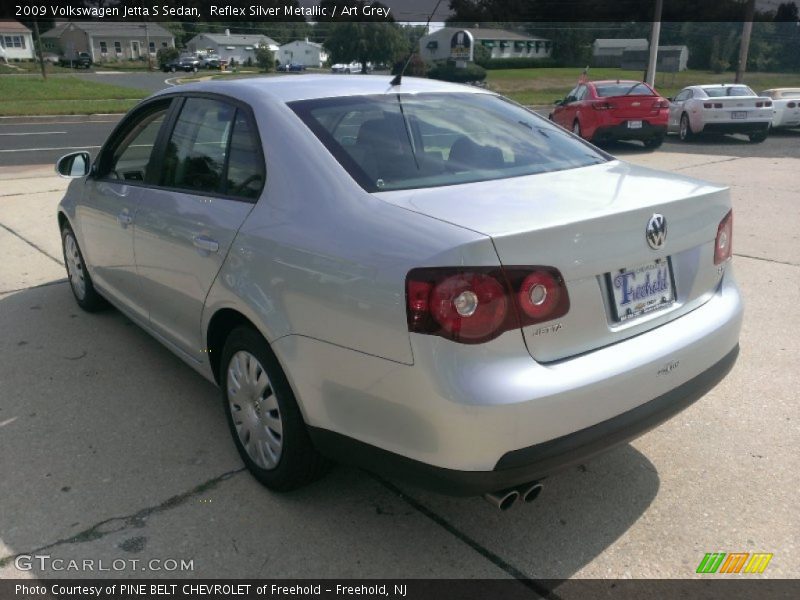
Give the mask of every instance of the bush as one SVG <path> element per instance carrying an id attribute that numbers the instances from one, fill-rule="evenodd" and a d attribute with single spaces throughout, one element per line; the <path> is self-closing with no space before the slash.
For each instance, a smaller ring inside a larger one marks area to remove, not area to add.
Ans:
<path id="1" fill-rule="evenodd" d="M 729 62 L 723 59 L 718 58 L 714 58 L 710 60 L 710 67 L 713 72 L 717 74 L 720 74 L 728 70 L 730 66 Z"/>
<path id="2" fill-rule="evenodd" d="M 157 59 L 159 68 L 163 68 L 164 65 L 173 60 L 177 60 L 180 56 L 180 52 L 176 48 L 172 47 L 168 47 L 166 48 L 160 48 L 157 52 Z"/>
<path id="3" fill-rule="evenodd" d="M 434 79 L 458 83 L 477 82 L 485 80 L 486 76 L 486 70 L 480 66 L 473 63 L 467 63 L 467 66 L 463 68 L 456 67 L 455 63 L 449 62 L 435 64 L 429 69 L 427 74 L 429 78 Z"/>
<path id="4" fill-rule="evenodd" d="M 421 57 L 416 53 L 414 53 L 411 58 L 404 74 L 408 76 L 419 77 L 424 77 L 427 75 L 428 67 Z M 405 64 L 406 59 L 395 62 L 391 72 L 392 75 L 396 75 L 401 71 Z"/>

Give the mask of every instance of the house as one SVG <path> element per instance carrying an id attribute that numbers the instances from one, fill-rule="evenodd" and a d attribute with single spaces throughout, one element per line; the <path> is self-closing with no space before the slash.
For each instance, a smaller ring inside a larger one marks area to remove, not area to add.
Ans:
<path id="1" fill-rule="evenodd" d="M 547 39 L 500 29 L 484 28 L 463 28 L 445 27 L 422 37 L 419 43 L 420 56 L 427 62 L 451 58 L 452 54 L 453 40 L 461 32 L 468 32 L 475 45 L 481 45 L 489 50 L 492 58 L 549 58 L 552 50 L 552 42 Z"/>
<path id="2" fill-rule="evenodd" d="M 322 44 L 310 41 L 306 37 L 305 40 L 296 40 L 280 46 L 275 58 L 282 64 L 301 64 L 307 67 L 313 67 L 317 68 L 322 67 L 328 59 L 328 55 Z"/>
<path id="3" fill-rule="evenodd" d="M 658 46 L 657 65 L 657 71 L 666 72 L 674 72 L 683 71 L 687 69 L 689 53 L 688 47 L 684 45 L 682 46 Z M 637 70 L 641 70 L 645 69 L 649 60 L 649 50 L 625 50 L 622 55 L 620 62 L 620 67 L 624 69 Z"/>
<path id="4" fill-rule="evenodd" d="M 147 58 L 148 49 L 151 56 L 154 58 L 159 48 L 175 47 L 174 36 L 160 24 L 139 22 L 101 22 L 83 21 L 79 22 L 57 22 L 54 28 L 41 35 L 45 51 L 58 53 L 68 60 L 76 57 L 79 52 L 88 52 L 94 62 L 101 62 L 125 60 L 141 60 Z"/>
<path id="5" fill-rule="evenodd" d="M 262 34 L 232 34 L 228 28 L 224 33 L 200 33 L 187 42 L 187 49 L 194 54 L 201 53 L 213 54 L 229 61 L 233 60 L 240 64 L 249 60 L 256 62 L 255 51 L 259 46 L 266 46 L 277 54 L 280 46 L 272 39 Z"/>
<path id="6" fill-rule="evenodd" d="M 649 48 L 649 43 L 647 39 L 639 38 L 641 39 L 596 39 L 592 45 L 592 66 L 599 67 L 620 67 L 623 52 L 627 50 L 638 51 L 647 51 Z"/>
<path id="7" fill-rule="evenodd" d="M 16 21 L 12 20 L 0 20 L 0 58 L 6 62 L 10 60 L 32 60 L 34 57 L 34 46 L 31 32 L 27 27 Z"/>

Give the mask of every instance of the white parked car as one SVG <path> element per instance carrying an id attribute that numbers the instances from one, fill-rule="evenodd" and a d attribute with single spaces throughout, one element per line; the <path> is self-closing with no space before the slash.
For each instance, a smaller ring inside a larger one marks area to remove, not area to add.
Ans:
<path id="1" fill-rule="evenodd" d="M 758 143 L 766 139 L 773 116 L 772 102 L 771 98 L 758 96 L 749 86 L 738 84 L 713 84 L 686 87 L 670 101 L 668 132 L 677 132 L 681 140 L 687 141 L 697 134 L 706 133 L 740 133 L 747 134 L 751 142 Z"/>
<path id="2" fill-rule="evenodd" d="M 773 111 L 772 122 L 772 127 L 777 128 L 796 127 L 800 126 L 800 88 L 777 88 L 763 91 L 760 96 L 771 98 Z"/>
<path id="3" fill-rule="evenodd" d="M 340 63 L 332 65 L 331 72 L 335 73 L 354 74 L 362 72 L 362 68 L 361 64 L 357 62 L 346 64 Z M 368 63 L 368 71 L 370 70 L 370 66 Z"/>

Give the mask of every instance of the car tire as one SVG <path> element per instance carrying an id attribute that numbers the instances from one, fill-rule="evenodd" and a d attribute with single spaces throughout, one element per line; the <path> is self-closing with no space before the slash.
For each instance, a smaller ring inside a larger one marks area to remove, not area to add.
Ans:
<path id="1" fill-rule="evenodd" d="M 663 135 L 658 135 L 645 140 L 643 141 L 645 148 L 650 149 L 656 149 L 662 146 L 663 142 L 664 144 L 665 136 Z"/>
<path id="2" fill-rule="evenodd" d="M 766 140 L 769 130 L 765 129 L 766 130 L 750 133 L 749 132 L 748 136 L 750 143 L 760 143 Z"/>
<path id="3" fill-rule="evenodd" d="M 690 141 L 694 137 L 694 133 L 692 132 L 691 125 L 688 115 L 684 112 L 681 116 L 679 127 L 679 139 L 682 141 Z"/>
<path id="4" fill-rule="evenodd" d="M 327 469 L 329 463 L 313 446 L 294 395 L 283 371 L 265 339 L 251 327 L 242 326 L 233 330 L 226 340 L 220 361 L 220 379 L 224 408 L 232 437 L 240 455 L 250 473 L 269 490 L 284 492 L 301 487 L 319 478 Z"/>
<path id="5" fill-rule="evenodd" d="M 176 67 L 172 66 L 171 68 L 170 66 L 170 72 L 175 73 L 176 71 Z"/>
<path id="6" fill-rule="evenodd" d="M 196 73 L 198 70 L 199 69 L 195 66 L 192 67 L 192 72 Z"/>
<path id="7" fill-rule="evenodd" d="M 73 230 L 69 225 L 65 224 L 61 232 L 63 257 L 71 290 L 78 305 L 87 312 L 96 312 L 107 307 L 108 303 L 96 290 L 94 286 Z"/>

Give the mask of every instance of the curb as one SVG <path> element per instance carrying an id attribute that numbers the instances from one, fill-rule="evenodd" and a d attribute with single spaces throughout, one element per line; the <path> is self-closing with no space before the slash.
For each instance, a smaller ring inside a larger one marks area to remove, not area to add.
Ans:
<path id="1" fill-rule="evenodd" d="M 95 113 L 93 114 L 48 115 L 5 116 L 0 118 L 0 125 L 6 124 L 25 123 L 34 120 L 43 124 L 58 121 L 74 121 L 78 122 L 91 121 L 107 121 L 110 116 L 118 119 L 123 117 L 125 113 Z"/>

